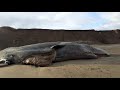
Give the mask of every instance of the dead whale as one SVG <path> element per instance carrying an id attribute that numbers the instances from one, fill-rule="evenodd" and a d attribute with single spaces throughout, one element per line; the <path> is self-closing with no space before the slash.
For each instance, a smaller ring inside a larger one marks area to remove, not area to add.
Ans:
<path id="1" fill-rule="evenodd" d="M 28 45 L 17 47 L 13 47 L 7 48 L 3 50 L 0 51 L 0 66 L 7 66 L 13 64 L 24 64 L 38 66 L 48 66 L 52 64 L 52 62 L 57 62 L 69 60 L 84 59 L 96 59 L 101 56 L 110 56 L 107 52 L 101 49 L 93 47 L 87 44 L 81 44 L 73 42 L 47 42 L 45 43 L 41 43 Z"/>

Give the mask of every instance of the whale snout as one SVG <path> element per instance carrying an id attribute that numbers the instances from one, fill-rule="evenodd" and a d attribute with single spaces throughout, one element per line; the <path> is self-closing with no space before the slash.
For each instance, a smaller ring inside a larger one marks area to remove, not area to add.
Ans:
<path id="1" fill-rule="evenodd" d="M 10 64 L 10 62 L 6 59 L 0 59 L 0 67 L 6 66 Z"/>

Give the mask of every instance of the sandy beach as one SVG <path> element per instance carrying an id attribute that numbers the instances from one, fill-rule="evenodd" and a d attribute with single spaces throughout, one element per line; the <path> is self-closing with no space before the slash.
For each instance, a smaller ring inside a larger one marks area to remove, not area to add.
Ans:
<path id="1" fill-rule="evenodd" d="M 8 67 L 4 67 L 0 68 L 0 78 L 119 78 L 120 76 L 120 44 L 108 44 L 103 45 L 92 45 L 98 47 L 99 47 L 105 50 L 111 54 L 115 54 L 109 57 L 103 57 L 98 59 L 84 60 L 73 60 L 61 62 L 55 63 L 52 65 L 48 67 L 37 67 L 37 68 L 33 66 L 27 65 L 13 65 Z"/>

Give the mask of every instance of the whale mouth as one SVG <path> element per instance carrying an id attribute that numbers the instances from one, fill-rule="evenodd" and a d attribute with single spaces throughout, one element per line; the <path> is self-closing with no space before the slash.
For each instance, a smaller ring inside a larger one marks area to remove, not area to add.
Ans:
<path id="1" fill-rule="evenodd" d="M 0 67 L 3 67 L 9 65 L 9 61 L 6 60 L 8 59 L 0 59 Z"/>

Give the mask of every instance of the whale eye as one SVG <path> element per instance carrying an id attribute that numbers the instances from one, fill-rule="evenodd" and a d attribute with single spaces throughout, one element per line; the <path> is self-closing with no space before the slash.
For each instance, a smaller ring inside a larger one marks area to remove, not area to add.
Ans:
<path id="1" fill-rule="evenodd" d="M 15 56 L 14 55 L 10 55 L 11 58 Z"/>
<path id="2" fill-rule="evenodd" d="M 8 58 L 13 58 L 15 56 L 11 54 L 6 57 Z"/>

